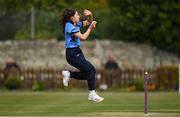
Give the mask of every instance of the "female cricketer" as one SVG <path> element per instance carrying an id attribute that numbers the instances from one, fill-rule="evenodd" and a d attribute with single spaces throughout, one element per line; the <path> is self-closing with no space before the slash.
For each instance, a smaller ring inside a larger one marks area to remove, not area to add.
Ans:
<path id="1" fill-rule="evenodd" d="M 61 15 L 61 22 L 64 34 L 65 41 L 66 55 L 66 59 L 68 63 L 78 69 L 80 70 L 78 72 L 74 72 L 65 70 L 62 71 L 63 79 L 63 83 L 67 88 L 70 78 L 73 78 L 79 80 L 87 80 L 89 92 L 88 99 L 96 102 L 100 102 L 104 100 L 104 98 L 100 97 L 95 90 L 95 75 L 96 71 L 94 66 L 85 58 L 81 49 L 80 48 L 80 42 L 87 39 L 91 32 L 96 26 L 96 21 L 93 21 L 93 15 L 91 11 L 86 9 L 84 10 L 83 11 L 83 15 L 89 17 L 84 21 L 80 21 L 80 15 L 79 15 L 77 10 L 73 9 L 64 9 Z M 85 32 L 86 33 L 81 33 L 80 29 L 85 26 L 89 26 Z"/>

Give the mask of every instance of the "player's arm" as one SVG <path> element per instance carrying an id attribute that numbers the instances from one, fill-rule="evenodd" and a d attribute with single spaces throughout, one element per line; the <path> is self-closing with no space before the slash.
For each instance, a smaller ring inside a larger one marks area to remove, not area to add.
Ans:
<path id="1" fill-rule="evenodd" d="M 96 21 L 93 21 L 89 27 L 86 31 L 86 32 L 82 34 L 80 31 L 76 33 L 74 33 L 74 35 L 82 40 L 86 40 L 90 33 L 96 26 Z"/>
<path id="2" fill-rule="evenodd" d="M 86 9 L 83 10 L 83 15 L 85 16 L 89 16 L 88 17 L 84 22 L 83 20 L 83 26 L 85 26 L 90 25 L 93 20 L 93 15 L 91 11 Z"/>

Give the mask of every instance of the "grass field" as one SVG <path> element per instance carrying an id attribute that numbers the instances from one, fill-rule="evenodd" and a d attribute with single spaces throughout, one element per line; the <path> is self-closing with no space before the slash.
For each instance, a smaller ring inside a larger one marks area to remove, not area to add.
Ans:
<path id="1" fill-rule="evenodd" d="M 144 98 L 143 100 L 144 95 L 142 92 L 136 93 L 138 92 L 100 92 L 99 94 L 106 99 L 101 103 L 97 103 L 87 100 L 87 92 L 72 92 L 70 91 L 64 92 L 59 92 L 0 92 L 0 116 L 57 116 L 112 116 L 135 117 L 143 117 L 144 115 L 143 111 L 144 105 L 143 106 Z M 156 117 L 156 116 L 161 117 L 159 116 L 166 117 L 180 117 L 180 94 L 176 92 L 153 92 L 148 94 L 149 99 L 149 112 L 150 110 L 149 116 Z"/>

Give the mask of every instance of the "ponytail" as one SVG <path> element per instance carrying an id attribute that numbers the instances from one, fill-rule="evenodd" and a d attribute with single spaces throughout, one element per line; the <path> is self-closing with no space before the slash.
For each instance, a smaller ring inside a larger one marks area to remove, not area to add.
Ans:
<path id="1" fill-rule="evenodd" d="M 66 22 L 70 20 L 72 16 L 74 16 L 76 12 L 76 10 L 74 9 L 64 9 L 61 14 L 61 17 L 60 22 L 62 26 L 63 30 L 64 33 L 64 29 Z"/>

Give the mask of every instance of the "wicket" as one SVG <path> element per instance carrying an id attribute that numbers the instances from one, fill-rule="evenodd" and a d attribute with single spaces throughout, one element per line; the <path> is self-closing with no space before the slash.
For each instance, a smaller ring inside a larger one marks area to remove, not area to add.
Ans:
<path id="1" fill-rule="evenodd" d="M 145 72 L 144 79 L 144 111 L 145 115 L 148 115 L 148 72 Z"/>

